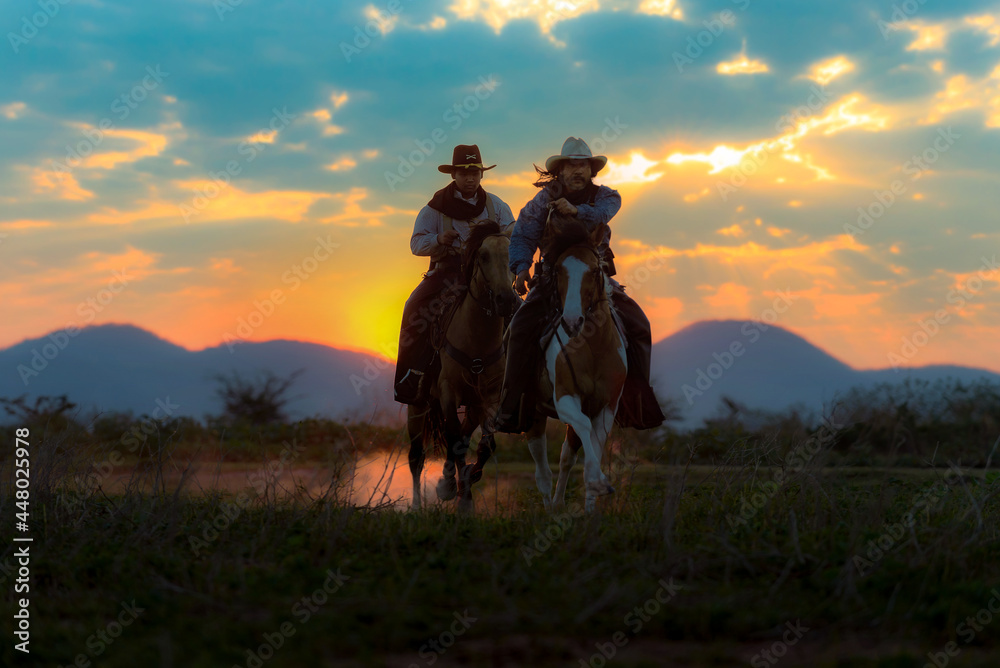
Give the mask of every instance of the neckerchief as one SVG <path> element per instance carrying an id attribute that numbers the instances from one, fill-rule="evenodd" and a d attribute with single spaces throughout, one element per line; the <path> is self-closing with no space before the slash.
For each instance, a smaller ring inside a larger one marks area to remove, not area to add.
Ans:
<path id="1" fill-rule="evenodd" d="M 467 221 L 474 219 L 482 213 L 486 205 L 487 194 L 481 186 L 476 191 L 476 204 L 471 204 L 463 199 L 455 196 L 457 190 L 454 181 L 435 193 L 428 204 L 431 208 L 453 219 Z"/>

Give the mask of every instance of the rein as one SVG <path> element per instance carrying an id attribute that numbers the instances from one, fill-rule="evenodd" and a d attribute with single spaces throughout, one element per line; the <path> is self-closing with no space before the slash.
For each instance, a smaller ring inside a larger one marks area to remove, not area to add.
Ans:
<path id="1" fill-rule="evenodd" d="M 554 329 L 554 335 L 569 371 L 575 389 L 579 392 L 580 386 L 571 358 L 567 353 L 560 331 L 564 329 L 561 317 Z M 598 292 L 598 296 L 591 301 L 584 315 L 585 319 L 584 326 L 596 307 L 602 303 L 608 301 L 607 288 L 608 288 L 607 279 L 602 269 Z M 583 248 L 592 252 L 598 260 L 598 268 L 601 269 L 601 256 L 592 246 L 583 244 L 576 244 L 564 250 L 552 267 L 557 266 L 569 251 L 576 248 Z M 570 338 L 565 344 L 570 344 Z"/>
<path id="2" fill-rule="evenodd" d="M 467 354 L 456 347 L 449 341 L 445 331 L 444 344 L 444 351 L 469 372 L 475 375 L 481 374 L 487 367 L 497 362 L 503 357 L 505 350 L 502 340 L 500 346 L 486 357 L 472 358 Z M 487 306 L 483 304 L 481 296 L 477 296 L 475 288 L 476 278 L 482 274 L 480 262 L 478 257 L 475 261 L 469 282 L 468 294 L 473 300 L 481 311 L 488 317 L 494 317 L 494 294 L 491 288 L 486 288 Z M 501 234 L 492 236 L 505 236 Z"/>

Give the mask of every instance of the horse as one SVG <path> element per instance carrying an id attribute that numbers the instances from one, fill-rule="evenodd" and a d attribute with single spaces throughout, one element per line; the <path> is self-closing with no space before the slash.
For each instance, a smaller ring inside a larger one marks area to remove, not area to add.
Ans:
<path id="1" fill-rule="evenodd" d="M 481 478 L 483 468 L 495 449 L 492 421 L 498 409 L 506 357 L 502 339 L 505 322 L 513 313 L 520 300 L 512 290 L 513 276 L 508 266 L 509 233 L 504 233 L 496 222 L 488 221 L 474 226 L 464 246 L 462 260 L 465 290 L 453 311 L 444 314 L 439 322 L 439 340 L 434 343 L 439 352 L 440 370 L 432 381 L 427 402 L 420 405 L 409 405 L 407 411 L 407 427 L 410 444 L 409 465 L 413 480 L 412 509 L 419 510 L 422 504 L 421 476 L 425 460 L 424 441 L 444 441 L 446 460 L 436 490 L 438 498 L 444 501 L 459 497 L 459 510 L 472 510 L 471 485 Z M 481 428 L 476 463 L 466 466 L 465 459 L 471 437 L 477 426 Z M 467 407 L 463 421 L 458 419 L 458 406 Z"/>
<path id="2" fill-rule="evenodd" d="M 552 307 L 560 315 L 542 338 L 545 364 L 539 377 L 534 421 L 527 434 L 529 449 L 536 465 L 535 479 L 547 511 L 563 504 L 568 477 L 581 447 L 584 451 L 585 512 L 594 512 L 597 497 L 614 491 L 601 469 L 602 454 L 622 395 L 628 367 L 624 340 L 615 323 L 611 301 L 612 286 L 604 270 L 598 249 L 604 233 L 603 225 L 589 232 L 581 221 L 551 215 L 541 245 L 548 275 L 542 279 L 550 282 Z M 566 437 L 562 445 L 557 485 L 552 499 L 552 472 L 548 462 L 545 433 L 546 417 L 556 418 L 567 425 Z"/>

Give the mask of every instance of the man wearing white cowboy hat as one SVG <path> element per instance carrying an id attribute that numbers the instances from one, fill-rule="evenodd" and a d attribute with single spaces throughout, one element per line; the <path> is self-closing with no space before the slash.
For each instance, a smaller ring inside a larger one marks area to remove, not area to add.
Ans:
<path id="1" fill-rule="evenodd" d="M 615 272 L 610 244 L 611 232 L 608 223 L 621 207 L 621 198 L 618 192 L 606 186 L 593 184 L 592 178 L 608 163 L 606 156 L 594 156 L 583 139 L 568 137 L 564 143 L 560 154 L 549 157 L 535 184 L 541 190 L 521 211 L 512 234 L 509 252 L 509 266 L 516 276 L 515 288 L 521 295 L 526 291 L 533 257 L 543 235 L 550 208 L 563 215 L 577 218 L 590 229 L 603 225 L 605 231 L 599 250 L 613 287 L 612 303 L 624 326 L 627 342 L 628 375 L 616 418 L 620 425 L 644 429 L 659 426 L 664 418 L 649 382 L 651 342 L 650 324 L 638 304 L 625 294 L 623 287 L 611 278 Z M 549 287 L 543 273 L 536 270 L 533 287 L 527 298 L 510 323 L 504 386 L 496 429 L 501 432 L 518 433 L 530 429 L 534 399 L 531 395 L 541 359 L 539 340 L 547 316 L 545 295 Z"/>
<path id="2" fill-rule="evenodd" d="M 404 306 L 395 374 L 394 391 L 396 401 L 407 404 L 419 403 L 422 390 L 421 381 L 433 357 L 430 336 L 434 322 L 446 305 L 459 297 L 464 286 L 461 268 L 461 248 L 475 225 L 490 220 L 497 222 L 505 232 L 514 222 L 512 211 L 498 196 L 486 192 L 480 185 L 484 171 L 492 169 L 497 165 L 484 166 L 478 145 L 459 145 L 454 148 L 452 164 L 439 165 L 438 171 L 451 175 L 452 182 L 437 192 L 418 214 L 410 242 L 411 252 L 418 256 L 429 256 L 431 260 L 429 269 Z"/>

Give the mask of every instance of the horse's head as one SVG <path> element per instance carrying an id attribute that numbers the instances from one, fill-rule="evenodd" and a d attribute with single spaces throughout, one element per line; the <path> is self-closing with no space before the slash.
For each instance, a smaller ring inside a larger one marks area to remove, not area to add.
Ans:
<path id="1" fill-rule="evenodd" d="M 599 226 L 589 233 L 584 224 L 574 219 L 558 218 L 554 215 L 550 220 L 543 243 L 546 262 L 550 262 L 555 280 L 561 308 L 563 328 L 571 338 L 578 335 L 583 327 L 588 313 L 606 298 L 607 285 L 598 249 L 604 233 L 603 227 Z"/>
<path id="2" fill-rule="evenodd" d="M 511 287 L 514 279 L 508 265 L 509 235 L 505 234 L 497 223 L 491 221 L 474 226 L 466 243 L 463 256 L 463 267 L 466 283 L 469 287 L 470 294 L 484 310 L 493 315 L 506 317 L 512 315 L 517 305 L 518 299 Z"/>

